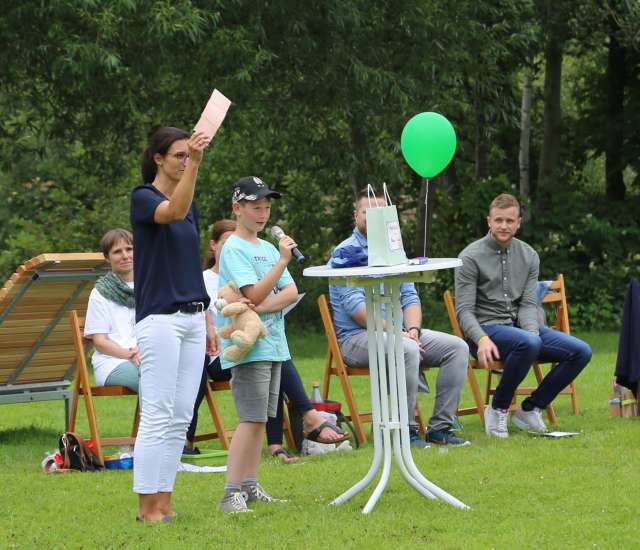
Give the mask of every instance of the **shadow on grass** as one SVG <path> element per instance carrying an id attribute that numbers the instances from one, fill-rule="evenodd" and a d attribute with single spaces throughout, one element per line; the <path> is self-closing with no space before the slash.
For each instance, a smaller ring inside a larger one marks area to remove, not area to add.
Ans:
<path id="1" fill-rule="evenodd" d="M 47 429 L 35 426 L 29 426 L 12 429 L 0 430 L 0 445 L 5 444 L 14 444 L 27 445 L 33 443 L 41 444 L 42 440 L 48 440 L 57 441 L 60 434 L 59 432 L 53 429 Z"/>

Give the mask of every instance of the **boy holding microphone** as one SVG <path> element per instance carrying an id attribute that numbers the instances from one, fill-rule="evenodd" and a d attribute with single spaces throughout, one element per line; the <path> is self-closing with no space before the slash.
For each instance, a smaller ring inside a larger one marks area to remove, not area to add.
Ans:
<path id="1" fill-rule="evenodd" d="M 237 228 L 225 243 L 220 260 L 220 287 L 233 281 L 267 326 L 267 337 L 258 340 L 252 349 L 236 364 L 224 359 L 224 349 L 233 343 L 229 340 L 222 340 L 222 369 L 232 368 L 231 386 L 239 422 L 230 445 L 224 494 L 218 507 L 227 513 L 250 512 L 247 502 L 285 502 L 274 498 L 264 491 L 257 481 L 262 445 L 267 417 L 276 415 L 279 388 L 281 362 L 290 358 L 284 328 L 283 309 L 298 298 L 298 290 L 287 269 L 296 243 L 286 235 L 279 240 L 279 251 L 270 243 L 257 237 L 269 220 L 271 198 L 280 198 L 281 194 L 271 190 L 258 177 L 242 177 L 233 186 L 232 207 L 237 220 Z M 218 329 L 231 322 L 219 315 L 217 319 Z"/>

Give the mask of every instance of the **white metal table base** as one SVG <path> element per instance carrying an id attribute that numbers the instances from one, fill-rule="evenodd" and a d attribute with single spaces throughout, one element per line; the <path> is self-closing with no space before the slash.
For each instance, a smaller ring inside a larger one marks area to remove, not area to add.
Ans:
<path id="1" fill-rule="evenodd" d="M 382 471 L 379 481 L 363 509 L 364 514 L 371 512 L 386 487 L 390 473 L 393 454 L 397 466 L 405 480 L 422 495 L 430 499 L 439 498 L 457 508 L 465 509 L 469 507 L 425 478 L 418 469 L 413 460 L 410 443 L 402 335 L 403 318 L 400 300 L 400 281 L 389 278 L 384 284 L 384 293 L 381 293 L 380 278 L 365 285 L 370 376 L 372 403 L 374 454 L 371 467 L 362 479 L 330 503 L 342 504 L 367 487 L 373 480 L 382 465 Z M 387 354 L 385 350 L 385 334 L 382 318 L 386 318 Z M 383 306 L 387 311 L 383 317 Z"/>

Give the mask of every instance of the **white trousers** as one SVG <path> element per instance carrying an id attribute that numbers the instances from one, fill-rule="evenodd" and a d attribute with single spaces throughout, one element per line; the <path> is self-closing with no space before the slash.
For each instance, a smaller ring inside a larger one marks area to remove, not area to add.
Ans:
<path id="1" fill-rule="evenodd" d="M 178 312 L 173 314 L 150 315 L 135 325 L 135 333 L 141 357 L 140 376 L 140 425 L 135 445 L 133 487 L 134 492 L 141 494 L 151 494 L 173 491 L 177 468 L 182 452 L 188 427 L 192 417 L 194 404 L 202 376 L 202 367 L 206 346 L 205 313 L 187 314 Z"/>

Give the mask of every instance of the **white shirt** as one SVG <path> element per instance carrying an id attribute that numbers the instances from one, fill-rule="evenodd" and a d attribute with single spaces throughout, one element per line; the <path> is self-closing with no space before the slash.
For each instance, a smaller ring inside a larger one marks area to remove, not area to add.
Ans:
<path id="1" fill-rule="evenodd" d="M 84 337 L 96 334 L 106 334 L 109 340 L 124 348 L 130 348 L 137 345 L 134 331 L 135 323 L 135 308 L 129 308 L 115 303 L 105 298 L 94 288 L 90 294 L 85 322 Z M 92 359 L 96 385 L 103 386 L 110 373 L 119 365 L 127 361 L 123 359 L 104 354 L 96 350 L 93 354 Z M 133 283 L 126 283 L 133 289 Z"/>
<path id="2" fill-rule="evenodd" d="M 218 297 L 218 289 L 219 275 L 210 269 L 206 269 L 203 273 L 203 278 L 207 293 L 210 298 L 209 310 L 211 314 L 213 326 L 216 327 L 216 320 L 217 310 L 214 303 Z M 218 356 L 210 356 L 210 362 L 214 360 Z"/>

